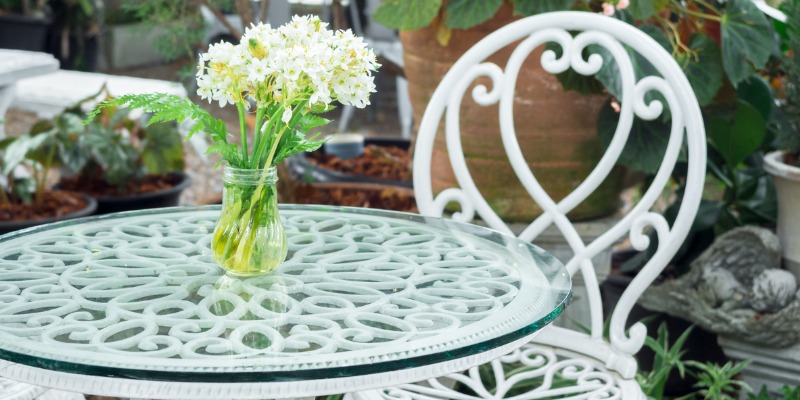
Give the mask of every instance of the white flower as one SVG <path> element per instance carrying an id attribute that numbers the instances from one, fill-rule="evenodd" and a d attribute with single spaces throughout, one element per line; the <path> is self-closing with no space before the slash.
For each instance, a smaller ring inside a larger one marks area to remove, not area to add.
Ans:
<path id="1" fill-rule="evenodd" d="M 288 124 L 292 117 L 292 110 L 290 106 L 286 106 L 281 118 L 281 119 L 283 122 Z"/>
<path id="2" fill-rule="evenodd" d="M 218 101 L 221 106 L 239 101 L 245 96 L 258 102 L 258 108 L 280 103 L 284 106 L 283 121 L 288 122 L 291 118 L 293 107 L 303 103 L 327 105 L 337 100 L 343 103 L 363 107 L 369 104 L 369 94 L 375 91 L 374 78 L 371 73 L 378 67 L 374 54 L 359 37 L 354 36 L 350 30 L 333 32 L 317 16 L 294 16 L 289 23 L 276 29 L 264 24 L 252 25 L 246 29 L 239 44 L 219 43 L 210 46 L 208 52 L 201 55 L 197 73 L 198 95 L 209 101 Z"/>

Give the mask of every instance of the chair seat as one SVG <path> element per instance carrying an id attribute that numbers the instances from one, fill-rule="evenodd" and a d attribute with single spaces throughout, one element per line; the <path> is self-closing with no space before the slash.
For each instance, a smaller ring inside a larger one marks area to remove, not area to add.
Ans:
<path id="1" fill-rule="evenodd" d="M 45 388 L 2 378 L 0 378 L 0 400 L 83 400 L 85 397 L 81 394 L 49 389 Z"/>
<path id="2" fill-rule="evenodd" d="M 616 372 L 607 370 L 600 361 L 577 355 L 569 350 L 532 343 L 528 343 L 523 347 L 489 363 L 458 373 L 420 383 L 399 385 L 395 387 L 349 394 L 344 399 L 359 400 L 388 400 L 409 399 L 430 400 L 435 399 L 448 400 L 509 399 L 522 400 L 559 398 L 580 399 L 617 399 L 634 400 L 646 398 L 635 379 L 624 379 Z"/>

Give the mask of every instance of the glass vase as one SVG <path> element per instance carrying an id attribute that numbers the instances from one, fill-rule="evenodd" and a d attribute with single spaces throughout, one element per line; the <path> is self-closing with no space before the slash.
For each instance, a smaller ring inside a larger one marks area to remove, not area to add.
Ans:
<path id="1" fill-rule="evenodd" d="M 273 166 L 267 169 L 242 169 L 225 166 L 223 172 L 223 200 L 222 209 L 213 234 L 212 243 L 212 251 L 216 262 L 229 274 L 241 276 L 254 276 L 268 273 L 280 265 L 287 257 L 287 247 L 286 234 L 279 218 L 276 187 L 277 175 L 277 168 Z"/>

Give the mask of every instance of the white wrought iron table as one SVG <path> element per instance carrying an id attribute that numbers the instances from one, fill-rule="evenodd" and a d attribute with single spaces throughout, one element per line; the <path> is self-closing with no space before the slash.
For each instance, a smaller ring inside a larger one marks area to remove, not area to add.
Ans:
<path id="1" fill-rule="evenodd" d="M 289 239 L 289 255 L 286 262 L 270 275 L 245 279 L 228 277 L 215 264 L 209 251 L 210 235 L 220 209 L 213 207 L 155 209 L 68 221 L 0 236 L 0 377 L 80 393 L 140 398 L 197 399 L 292 398 L 375 388 L 417 381 L 467 369 L 518 348 L 561 313 L 571 297 L 569 274 L 554 257 L 530 244 L 482 227 L 436 218 L 376 210 L 314 206 L 289 206 L 280 208 Z"/>

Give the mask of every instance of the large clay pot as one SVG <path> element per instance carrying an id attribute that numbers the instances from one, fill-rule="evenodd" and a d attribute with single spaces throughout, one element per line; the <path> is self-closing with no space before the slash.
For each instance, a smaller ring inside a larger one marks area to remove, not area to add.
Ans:
<path id="1" fill-rule="evenodd" d="M 596 132 L 597 116 L 608 96 L 598 95 L 585 96 L 575 92 L 565 92 L 556 78 L 543 70 L 539 62 L 541 47 L 529 57 L 520 73 L 517 83 L 514 110 L 517 135 L 525 157 L 538 180 L 555 200 L 559 200 L 571 192 L 590 172 L 605 151 Z M 518 181 L 509 163 L 500 138 L 497 106 L 485 107 L 474 103 L 468 88 L 462 104 L 461 117 L 462 143 L 468 166 L 479 189 L 496 212 L 506 221 L 529 221 L 542 213 Z M 510 2 L 506 2 L 491 20 L 467 30 L 454 29 L 448 46 L 438 45 L 433 27 L 400 33 L 404 48 L 405 71 L 416 123 L 418 124 L 433 93 L 442 78 L 460 56 L 482 38 L 520 17 L 513 16 Z M 588 219 L 610 214 L 618 208 L 622 177 L 618 170 L 590 198 L 568 215 L 575 220 Z M 443 132 L 439 132 L 435 143 L 432 180 L 435 192 L 457 185 L 448 160 Z M 488 60 L 503 67 L 515 47 L 515 43 L 490 56 Z"/>

